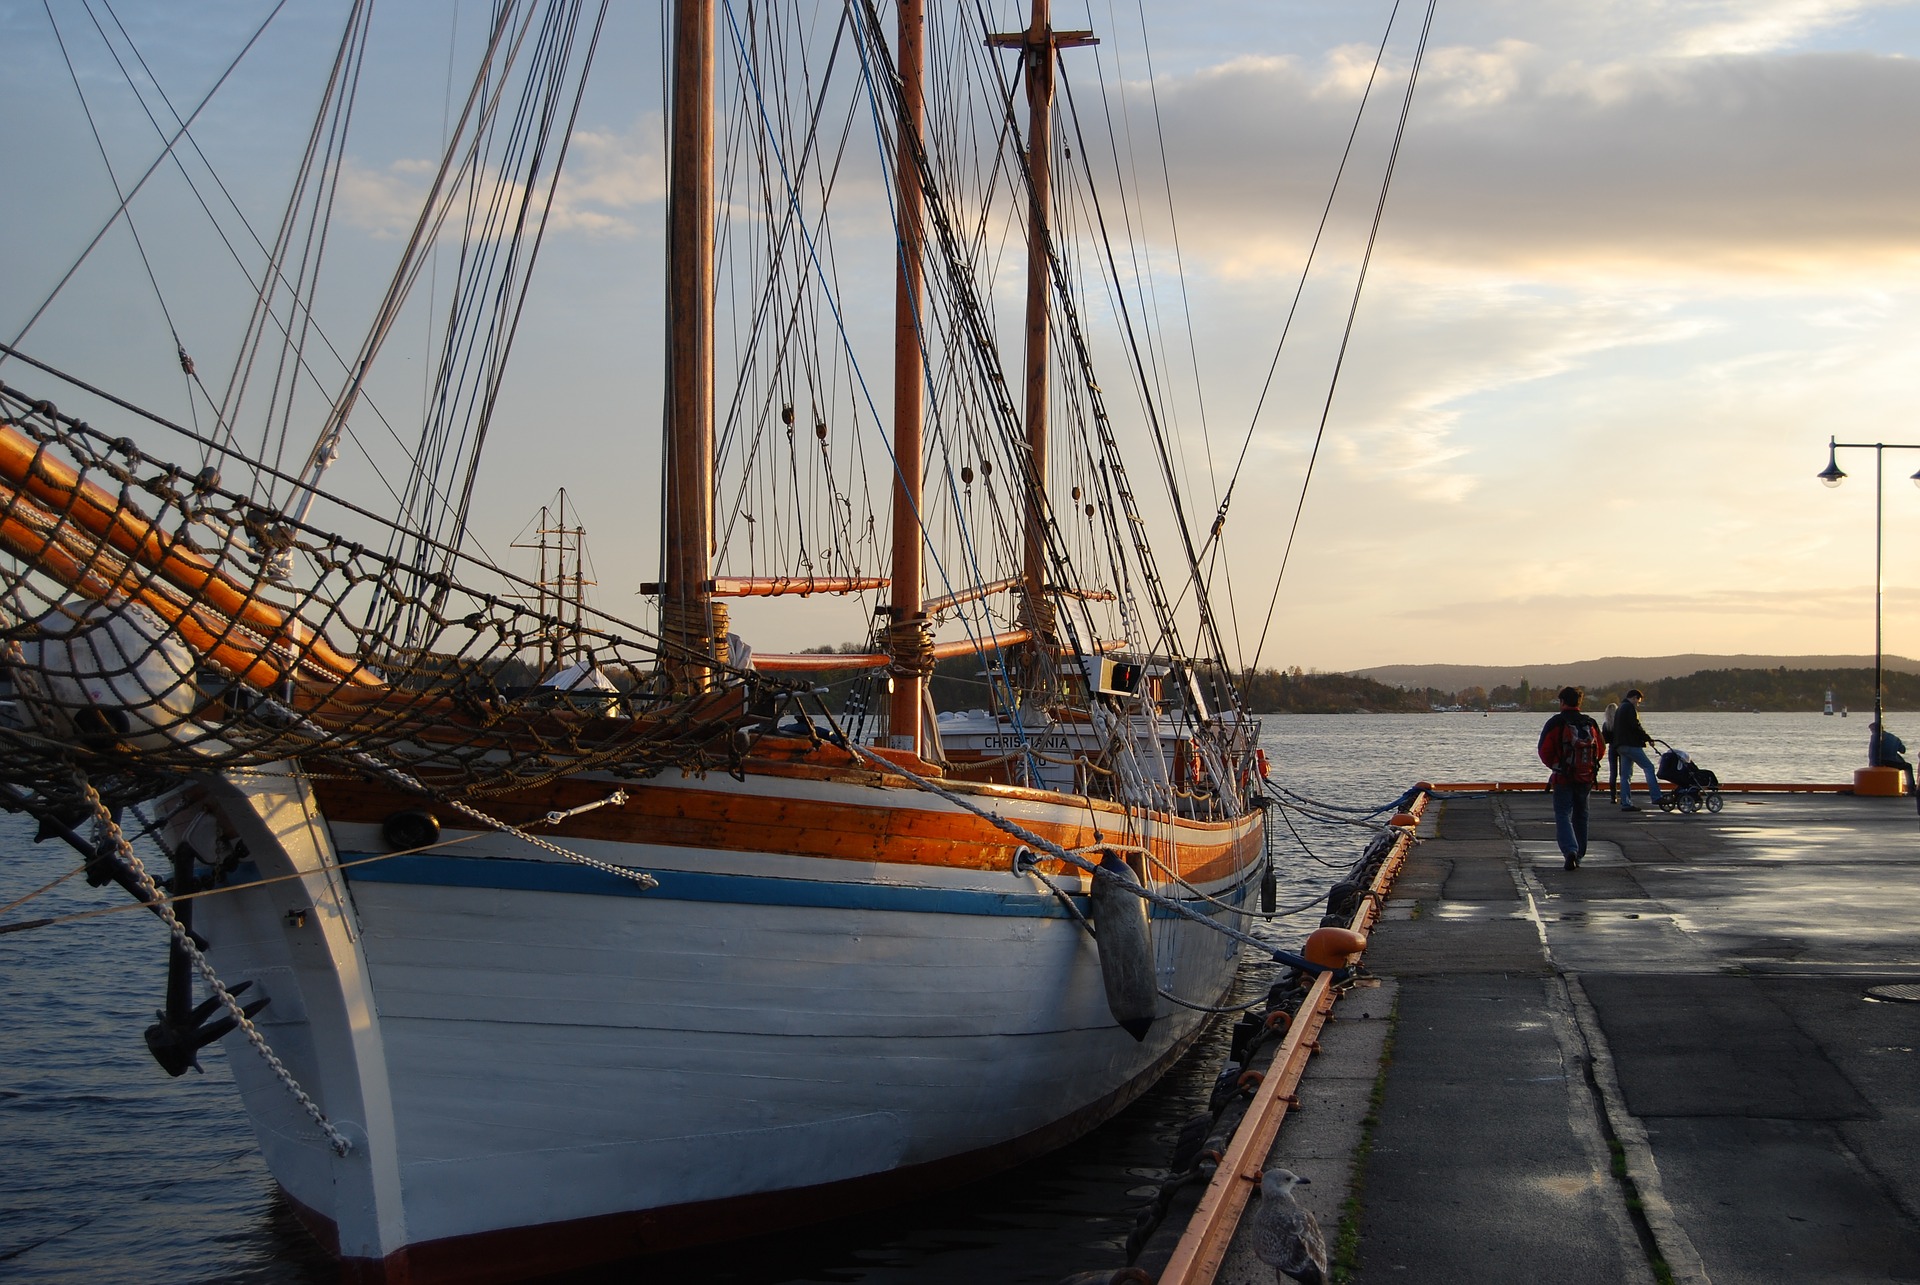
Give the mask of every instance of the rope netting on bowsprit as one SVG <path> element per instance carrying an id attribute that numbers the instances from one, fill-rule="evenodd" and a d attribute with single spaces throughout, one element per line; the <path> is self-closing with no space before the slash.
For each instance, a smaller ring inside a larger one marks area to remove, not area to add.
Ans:
<path id="1" fill-rule="evenodd" d="M 515 602 L 513 581 L 490 594 L 454 582 L 448 550 L 402 559 L 291 521 L 222 485 L 216 471 L 185 472 L 0 383 L 0 654 L 13 690 L 0 692 L 0 781 L 70 805 L 77 765 L 116 806 L 157 795 L 187 775 L 302 757 L 365 765 L 369 756 L 435 791 L 485 795 L 592 768 L 642 775 L 670 766 L 727 767 L 737 755 L 730 736 L 743 704 L 738 686 L 668 701 L 670 646 L 634 627 L 588 612 L 591 629 Z M 548 661 L 564 635 L 567 666 Z"/>

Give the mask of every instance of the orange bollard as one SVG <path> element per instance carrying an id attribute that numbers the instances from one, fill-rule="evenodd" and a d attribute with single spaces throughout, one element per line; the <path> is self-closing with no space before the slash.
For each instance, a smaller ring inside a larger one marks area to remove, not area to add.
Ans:
<path id="1" fill-rule="evenodd" d="M 1334 969 L 1346 967 L 1354 956 L 1365 951 L 1368 941 L 1366 935 L 1347 929 L 1332 927 L 1323 927 L 1310 934 L 1301 952 L 1302 957 L 1319 966 Z"/>

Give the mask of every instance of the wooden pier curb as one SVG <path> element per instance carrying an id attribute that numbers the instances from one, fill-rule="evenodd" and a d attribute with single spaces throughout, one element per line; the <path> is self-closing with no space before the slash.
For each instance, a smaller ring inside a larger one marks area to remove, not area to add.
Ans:
<path id="1" fill-rule="evenodd" d="M 1818 793 L 1851 794 L 1856 793 L 1854 783 L 1832 784 L 1798 783 L 1732 783 L 1722 782 L 1718 788 L 1722 794 L 1743 793 Z M 1537 780 L 1520 782 L 1503 781 L 1457 782 L 1431 785 L 1428 789 L 1435 795 L 1475 793 L 1518 793 L 1523 792 L 1546 793 L 1550 788 L 1546 783 Z"/>
<path id="2" fill-rule="evenodd" d="M 1210 1183 L 1159 1278 L 1159 1285 L 1211 1285 L 1220 1269 L 1265 1160 L 1272 1147 L 1311 1056 L 1318 1047 L 1318 1035 L 1338 996 L 1333 992 L 1329 973 L 1318 975 L 1264 1076 Z M 1380 906 L 1411 849 L 1415 833 L 1410 826 L 1401 831 L 1348 926 L 1366 933 L 1378 918 Z M 1408 810 L 1416 819 L 1422 815 L 1431 796 L 1423 791 Z M 1445 786 L 1434 791 L 1486 788 Z"/>

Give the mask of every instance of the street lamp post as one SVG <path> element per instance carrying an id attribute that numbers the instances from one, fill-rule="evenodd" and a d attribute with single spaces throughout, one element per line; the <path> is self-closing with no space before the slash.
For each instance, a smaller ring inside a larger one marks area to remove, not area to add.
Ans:
<path id="1" fill-rule="evenodd" d="M 1837 464 L 1837 449 L 1872 449 L 1875 453 L 1876 485 L 1875 526 L 1875 677 L 1874 714 L 1871 745 L 1870 765 L 1878 766 L 1882 759 L 1880 739 L 1884 732 L 1882 599 L 1883 595 L 1883 579 L 1884 453 L 1889 450 L 1920 450 L 1920 444 L 1882 443 L 1840 443 L 1830 436 L 1829 464 L 1817 476 L 1827 487 L 1838 487 L 1847 475 Z M 1920 487 L 1920 470 L 1910 479 Z"/>

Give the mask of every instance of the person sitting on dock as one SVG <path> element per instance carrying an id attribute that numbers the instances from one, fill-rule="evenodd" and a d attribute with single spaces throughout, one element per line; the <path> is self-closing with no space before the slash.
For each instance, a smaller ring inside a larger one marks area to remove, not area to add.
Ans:
<path id="1" fill-rule="evenodd" d="M 1631 787 L 1634 764 L 1640 765 L 1653 805 L 1659 805 L 1661 798 L 1661 790 L 1654 766 L 1646 750 L 1652 739 L 1639 721 L 1638 708 L 1644 694 L 1638 689 L 1628 691 L 1616 712 L 1611 742 L 1620 760 L 1619 799 L 1621 811 L 1639 811 L 1631 802 Z"/>
<path id="2" fill-rule="evenodd" d="M 1561 708 L 1543 727 L 1538 746 L 1538 757 L 1550 768 L 1557 841 L 1567 870 L 1575 870 L 1586 854 L 1589 812 L 1588 801 L 1598 773 L 1601 753 L 1601 738 L 1598 723 L 1579 709 L 1584 694 L 1570 685 L 1559 692 Z"/>
<path id="3" fill-rule="evenodd" d="M 1890 731 L 1883 729 L 1880 722 L 1876 721 L 1870 724 L 1869 766 L 1895 768 L 1904 771 L 1909 794 L 1920 794 L 1920 790 L 1916 790 L 1914 765 L 1905 757 L 1906 747 L 1901 739 Z"/>

